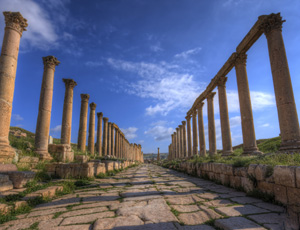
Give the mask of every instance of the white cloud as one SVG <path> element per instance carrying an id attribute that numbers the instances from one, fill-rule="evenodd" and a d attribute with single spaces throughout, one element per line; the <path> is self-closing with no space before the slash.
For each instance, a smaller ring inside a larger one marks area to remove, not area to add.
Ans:
<path id="1" fill-rule="evenodd" d="M 185 51 L 175 55 L 174 57 L 177 58 L 181 58 L 186 59 L 190 57 L 190 56 L 198 53 L 203 49 L 200 47 L 196 47 L 196 48 Z"/>
<path id="2" fill-rule="evenodd" d="M 61 131 L 61 125 L 58 125 L 53 128 L 49 130 L 51 131 L 49 132 L 56 133 Z"/>
<path id="3" fill-rule="evenodd" d="M 241 117 L 239 116 L 234 116 L 236 117 L 231 117 L 229 121 L 230 122 L 230 126 L 231 128 L 239 126 L 241 126 Z"/>
<path id="4" fill-rule="evenodd" d="M 150 46 L 150 50 L 154 51 L 155 52 L 159 52 L 164 50 L 162 48 L 160 42 L 156 43 L 158 44 L 152 45 Z"/>
<path id="5" fill-rule="evenodd" d="M 84 63 L 86 64 L 84 65 L 91 67 L 96 67 L 101 66 L 104 64 L 102 62 L 92 61 L 88 61 Z"/>
<path id="6" fill-rule="evenodd" d="M 125 136 L 128 140 L 133 139 L 136 137 L 137 137 L 136 131 L 139 129 L 135 127 L 130 127 L 126 129 L 121 128 L 122 132 L 126 135 Z"/>
<path id="7" fill-rule="evenodd" d="M 260 127 L 269 127 L 271 125 L 269 123 L 265 123 L 265 124 L 260 125 Z"/>
<path id="8" fill-rule="evenodd" d="M 20 128 L 24 126 L 22 124 L 18 124 L 14 126 L 16 127 L 20 127 Z"/>
<path id="9" fill-rule="evenodd" d="M 148 135 L 153 136 L 156 141 L 162 141 L 168 139 L 170 139 L 171 135 L 175 130 L 173 128 L 164 126 L 162 125 L 156 125 L 154 126 L 148 130 L 144 132 L 144 133 Z"/>
<path id="10" fill-rule="evenodd" d="M 12 119 L 15 121 L 21 121 L 25 119 L 18 114 L 12 114 Z"/>

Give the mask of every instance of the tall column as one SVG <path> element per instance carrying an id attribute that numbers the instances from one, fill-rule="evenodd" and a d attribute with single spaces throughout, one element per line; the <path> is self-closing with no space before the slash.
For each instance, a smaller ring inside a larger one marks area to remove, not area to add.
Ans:
<path id="1" fill-rule="evenodd" d="M 182 147 L 183 145 L 183 158 L 186 158 L 187 156 L 187 145 L 186 130 L 186 121 L 182 121 L 182 130 L 183 142 Z"/>
<path id="2" fill-rule="evenodd" d="M 72 79 L 63 79 L 63 81 L 65 84 L 65 93 L 63 111 L 62 123 L 61 134 L 61 144 L 66 144 L 70 145 L 71 141 L 71 134 L 72 118 L 73 98 L 73 91 L 74 87 L 78 84 Z"/>
<path id="3" fill-rule="evenodd" d="M 171 159 L 172 159 L 176 158 L 174 156 L 175 152 L 175 148 L 174 145 L 175 147 L 174 141 L 175 143 L 174 138 L 174 132 L 171 136 L 172 144 L 171 145 L 172 149 L 171 152 L 172 150 Z"/>
<path id="4" fill-rule="evenodd" d="M 116 128 L 115 131 L 115 154 L 116 158 L 119 158 L 118 145 L 118 128 Z"/>
<path id="5" fill-rule="evenodd" d="M 54 76 L 55 68 L 60 62 L 53 56 L 48 56 L 43 58 L 44 66 L 44 70 L 42 84 L 41 88 L 39 105 L 39 109 L 36 128 L 35 143 L 35 151 L 39 154 L 41 159 L 53 159 L 48 152 L 48 142 L 50 127 L 51 114 L 52 106 L 53 92 Z"/>
<path id="6" fill-rule="evenodd" d="M 88 149 L 91 154 L 94 155 L 95 137 L 95 113 L 96 105 L 93 101 L 90 105 L 90 111 L 89 128 L 88 145 Z"/>
<path id="7" fill-rule="evenodd" d="M 111 124 L 113 123 L 109 122 L 108 123 L 108 130 L 107 141 L 108 151 L 108 155 L 111 156 Z"/>
<path id="8" fill-rule="evenodd" d="M 108 142 L 107 144 L 108 135 L 107 137 L 108 131 L 108 120 L 110 120 L 106 117 L 103 117 L 104 126 L 103 131 L 103 151 L 102 149 L 103 155 L 107 156 L 108 154 L 108 144 L 107 146 Z"/>
<path id="9" fill-rule="evenodd" d="M 113 122 L 111 125 L 111 155 L 115 157 L 115 141 L 114 137 L 115 139 L 115 135 L 114 131 L 115 129 L 115 125 Z"/>
<path id="10" fill-rule="evenodd" d="M 206 151 L 205 134 L 204 126 L 203 115 L 203 106 L 204 104 L 205 103 L 201 102 L 197 105 L 198 117 L 199 140 L 200 152 L 200 156 L 206 156 Z"/>
<path id="11" fill-rule="evenodd" d="M 214 112 L 214 108 L 213 99 L 216 93 L 214 92 L 210 92 L 207 96 L 207 100 L 208 118 L 208 126 L 209 144 L 209 153 L 210 155 L 214 155 L 217 154 L 216 139 L 215 125 Z"/>
<path id="12" fill-rule="evenodd" d="M 180 135 L 179 128 L 176 128 L 176 135 L 177 133 L 176 138 L 177 138 L 176 142 L 177 146 L 176 145 L 177 152 L 176 150 L 177 154 L 177 158 L 180 159 Z"/>
<path id="13" fill-rule="evenodd" d="M 158 162 L 160 160 L 160 156 L 159 149 L 158 147 L 157 160 Z"/>
<path id="14" fill-rule="evenodd" d="M 183 126 L 181 125 L 179 125 L 180 139 L 180 158 L 184 158 L 183 147 Z"/>
<path id="15" fill-rule="evenodd" d="M 86 138 L 87 122 L 88 106 L 89 94 L 81 94 L 81 103 L 80 120 L 78 138 L 78 149 L 83 152 L 86 150 Z"/>
<path id="16" fill-rule="evenodd" d="M 280 150 L 284 151 L 287 150 L 287 151 L 300 150 L 300 141 L 299 122 L 295 102 L 292 85 L 288 64 L 284 43 L 282 35 L 282 25 L 283 21 L 279 12 L 278 14 L 270 14 L 262 24 L 262 27 L 266 36 L 268 45 L 269 55 L 272 73 L 278 115 L 280 130 L 281 141 L 281 145 Z"/>
<path id="17" fill-rule="evenodd" d="M 190 157 L 192 156 L 192 139 L 191 135 L 192 137 L 191 130 L 191 116 L 189 115 L 186 116 L 187 124 L 187 144 L 188 150 L 187 154 L 188 152 L 187 156 Z"/>
<path id="18" fill-rule="evenodd" d="M 257 147 L 253 119 L 252 108 L 251 104 L 250 93 L 246 68 L 246 64 L 247 54 L 242 53 L 237 56 L 235 62 L 235 66 L 237 81 L 240 109 L 241 117 L 241 121 L 243 137 L 243 148 L 244 154 L 260 154 Z"/>
<path id="19" fill-rule="evenodd" d="M 198 153 L 198 142 L 197 127 L 197 121 L 196 117 L 197 113 L 195 109 L 192 114 L 193 128 L 193 155 L 197 155 Z"/>
<path id="20" fill-rule="evenodd" d="M 222 144 L 223 148 L 222 155 L 228 155 L 232 154 L 233 150 L 232 149 L 232 145 L 230 127 L 228 111 L 227 98 L 226 89 L 226 85 L 227 77 L 221 77 L 218 83 L 219 108 L 220 112 L 221 129 L 222 135 Z"/>
<path id="21" fill-rule="evenodd" d="M 23 31 L 26 31 L 26 27 L 28 26 L 27 21 L 19 12 L 3 12 L 5 19 L 5 24 L 6 24 L 2 47 L 0 59 L 0 128 L 0 162 L 4 162 L 11 163 L 15 155 L 15 151 L 9 144 L 9 134 L 13 100 L 15 83 L 17 64 L 19 49 L 20 41 Z"/>
<path id="22" fill-rule="evenodd" d="M 102 156 L 103 155 L 102 152 L 102 125 L 103 113 L 101 112 L 99 113 L 97 113 L 98 122 L 97 125 L 97 143 L 96 141 L 97 146 L 98 156 Z"/>
<path id="23" fill-rule="evenodd" d="M 174 158 L 177 159 L 178 158 L 177 153 L 178 153 L 177 146 L 177 132 L 174 132 Z"/>

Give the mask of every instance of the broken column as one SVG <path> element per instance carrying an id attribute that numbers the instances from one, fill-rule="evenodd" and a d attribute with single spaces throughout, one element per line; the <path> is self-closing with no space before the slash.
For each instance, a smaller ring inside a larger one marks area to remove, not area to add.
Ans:
<path id="1" fill-rule="evenodd" d="M 88 145 L 88 149 L 90 153 L 90 154 L 94 155 L 95 139 L 95 113 L 96 105 L 93 101 L 90 105 L 90 111 L 89 128 Z"/>
<path id="2" fill-rule="evenodd" d="M 209 144 L 209 153 L 210 155 L 214 155 L 217 153 L 216 140 L 215 124 L 214 113 L 214 108 L 213 99 L 216 93 L 214 92 L 210 92 L 209 94 L 208 92 L 207 98 L 208 120 L 208 126 Z"/>
<path id="3" fill-rule="evenodd" d="M 78 137 L 78 148 L 81 152 L 85 152 L 86 148 L 86 138 L 87 126 L 87 122 L 88 108 L 89 94 L 81 94 L 81 101 L 80 120 Z"/>
<path id="4" fill-rule="evenodd" d="M 97 113 L 98 122 L 97 127 L 97 146 L 96 148 L 98 152 L 98 156 L 102 156 L 102 125 L 103 113 L 101 112 L 99 113 Z"/>
<path id="5" fill-rule="evenodd" d="M 201 156 L 206 156 L 206 151 L 205 134 L 204 128 L 203 113 L 203 107 L 204 103 L 202 102 L 201 102 L 197 105 L 198 117 L 198 121 L 199 137 L 200 155 Z"/>
<path id="6" fill-rule="evenodd" d="M 55 68 L 60 62 L 53 56 L 43 57 L 44 69 L 41 90 L 40 94 L 39 109 L 36 128 L 35 139 L 35 150 L 40 156 L 41 160 L 51 160 L 52 158 L 48 151 L 48 141 L 50 128 L 51 112 L 52 108 L 53 90 L 54 76 Z"/>
<path id="7" fill-rule="evenodd" d="M 18 56 L 19 50 L 20 41 L 23 31 L 26 31 L 26 27 L 28 26 L 27 21 L 19 12 L 3 12 L 5 19 L 5 24 L 6 24 L 2 47 L 0 59 L 0 128 L 0 163 L 11 163 L 15 156 L 15 152 L 13 148 L 9 145 L 9 134 L 13 99 Z"/>

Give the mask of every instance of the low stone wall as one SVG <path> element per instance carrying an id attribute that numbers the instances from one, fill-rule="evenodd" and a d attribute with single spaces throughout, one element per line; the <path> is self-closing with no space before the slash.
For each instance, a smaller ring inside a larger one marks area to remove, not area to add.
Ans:
<path id="1" fill-rule="evenodd" d="M 61 178 L 81 178 L 92 177 L 97 175 L 100 173 L 105 173 L 112 170 L 117 169 L 125 168 L 134 163 L 135 162 L 126 161 L 122 163 L 117 161 L 105 161 L 96 160 L 85 163 L 52 163 L 48 165 L 47 166 L 47 171 L 49 175 L 59 176 Z"/>
<path id="2" fill-rule="evenodd" d="M 276 166 L 273 168 L 267 165 L 262 165 L 252 164 L 247 167 L 233 167 L 232 165 L 220 163 L 197 163 L 181 162 L 178 167 L 174 169 L 196 176 L 209 179 L 220 183 L 224 185 L 239 189 L 242 189 L 247 192 L 256 190 L 260 192 L 274 196 L 275 200 L 286 206 L 290 215 L 295 215 L 300 223 L 300 167 L 294 166 Z"/>

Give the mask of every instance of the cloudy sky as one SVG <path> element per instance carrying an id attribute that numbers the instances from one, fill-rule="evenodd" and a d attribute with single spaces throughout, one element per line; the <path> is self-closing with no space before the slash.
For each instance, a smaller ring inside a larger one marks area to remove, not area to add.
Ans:
<path id="1" fill-rule="evenodd" d="M 116 1 L 100 0 L 83 1 L 79 0 L 0 0 L 0 9 L 8 11 L 20 11 L 28 21 L 28 31 L 24 32 L 21 41 L 13 105 L 12 126 L 19 126 L 31 131 L 35 131 L 43 69 L 42 57 L 50 55 L 57 57 L 61 64 L 56 68 L 50 134 L 55 137 L 60 137 L 63 103 L 65 89 L 61 78 L 73 78 L 78 84 L 74 90 L 72 134 L 72 142 L 76 143 L 78 134 L 80 107 L 80 93 L 90 93 L 90 101 L 97 104 L 96 112 L 101 112 L 123 130 L 130 142 L 142 144 L 144 153 L 156 152 L 158 147 L 165 153 L 171 140 L 170 136 L 181 122 L 197 96 L 203 91 L 256 21 L 259 15 L 280 12 L 286 21 L 283 26 L 283 34 L 297 106 L 300 109 L 300 78 L 299 74 L 300 36 L 300 0 L 219 0 L 209 1 L 187 0 L 120 0 Z M 257 139 L 278 136 L 279 128 L 266 39 L 263 35 L 248 52 L 247 68 L 250 87 L 256 135 Z M 228 75 L 227 92 L 233 145 L 240 144 L 242 140 L 238 96 L 234 68 Z M 222 146 L 221 137 L 217 94 L 214 101 L 218 149 Z M 0 40 L 4 37 L 4 18 L 1 14 L 0 23 Z M 207 131 L 207 114 L 204 106 L 205 127 Z"/>

